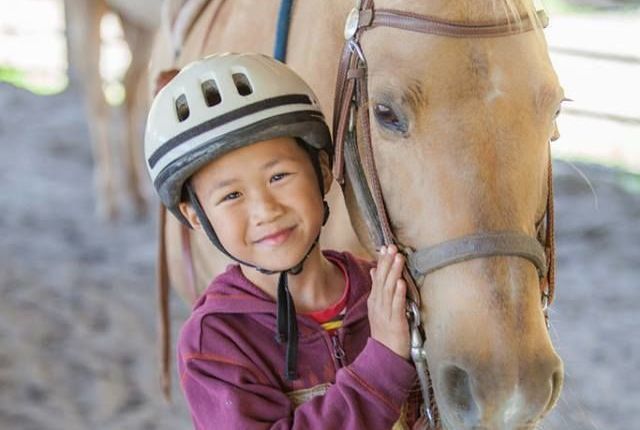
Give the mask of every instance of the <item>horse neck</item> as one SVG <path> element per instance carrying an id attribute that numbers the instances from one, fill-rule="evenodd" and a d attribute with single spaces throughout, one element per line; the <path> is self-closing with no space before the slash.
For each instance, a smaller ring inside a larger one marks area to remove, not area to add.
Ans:
<path id="1" fill-rule="evenodd" d="M 290 30 L 287 59 L 287 63 L 302 76 L 306 79 L 316 93 L 327 118 L 332 117 L 334 88 L 338 65 L 344 43 L 343 32 L 344 24 L 349 11 L 353 6 L 353 1 L 348 0 L 334 1 L 299 0 L 296 2 Z"/>

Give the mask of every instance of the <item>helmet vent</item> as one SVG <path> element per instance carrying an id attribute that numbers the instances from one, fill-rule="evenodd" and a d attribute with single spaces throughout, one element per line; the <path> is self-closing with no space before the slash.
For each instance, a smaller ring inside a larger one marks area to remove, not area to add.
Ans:
<path id="1" fill-rule="evenodd" d="M 186 96 L 182 93 L 175 101 L 176 113 L 179 121 L 182 122 L 186 120 L 190 116 L 190 111 Z"/>
<path id="2" fill-rule="evenodd" d="M 253 90 L 247 76 L 241 73 L 234 73 L 232 76 L 233 80 L 238 92 L 242 96 L 247 96 L 253 93 Z"/>
<path id="3" fill-rule="evenodd" d="M 219 91 L 215 81 L 212 79 L 210 79 L 205 81 L 201 84 L 201 88 L 203 93 L 206 105 L 210 107 L 217 105 L 221 102 L 221 95 Z"/>

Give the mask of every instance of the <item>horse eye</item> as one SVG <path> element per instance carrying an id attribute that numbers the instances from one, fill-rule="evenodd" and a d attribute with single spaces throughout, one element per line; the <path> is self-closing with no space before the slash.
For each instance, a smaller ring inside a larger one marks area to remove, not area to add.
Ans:
<path id="1" fill-rule="evenodd" d="M 381 126 L 390 130 L 391 131 L 399 133 L 406 134 L 408 130 L 408 127 L 405 121 L 401 120 L 399 116 L 392 107 L 382 104 L 376 104 L 374 107 L 374 114 L 377 121 Z"/>

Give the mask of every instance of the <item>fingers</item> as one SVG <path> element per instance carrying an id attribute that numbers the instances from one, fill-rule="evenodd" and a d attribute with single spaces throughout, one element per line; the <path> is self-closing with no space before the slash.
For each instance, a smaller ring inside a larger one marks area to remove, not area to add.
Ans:
<path id="1" fill-rule="evenodd" d="M 382 246 L 378 254 L 378 260 L 376 270 L 377 281 L 381 286 L 384 285 L 387 278 L 393 262 L 393 259 L 397 252 L 396 248 L 393 246 L 386 247 Z"/>
<path id="2" fill-rule="evenodd" d="M 407 285 L 402 276 L 405 260 L 403 256 L 399 254 L 395 246 L 382 247 L 378 255 L 377 267 L 371 270 L 372 287 L 368 302 L 369 319 L 372 337 L 402 357 L 409 358 L 409 333 L 405 310 Z"/>
<path id="3" fill-rule="evenodd" d="M 392 304 L 396 293 L 397 281 L 401 278 L 405 261 L 403 256 L 399 254 L 396 247 L 392 245 L 388 247 L 383 247 L 379 250 L 377 268 L 371 271 L 372 281 L 372 290 L 370 298 L 374 305 L 379 306 L 386 316 L 390 317 L 394 312 Z"/>
<path id="4" fill-rule="evenodd" d="M 404 263 L 404 257 L 398 253 L 397 248 L 393 245 L 386 247 L 382 247 L 379 252 L 376 270 L 377 281 L 382 285 L 389 286 L 388 279 L 393 278 L 391 284 L 395 286 L 395 280 L 400 277 L 402 271 L 402 267 Z"/>
<path id="5" fill-rule="evenodd" d="M 394 289 L 396 285 L 397 280 L 401 279 L 404 265 L 404 257 L 400 254 L 395 254 L 393 257 L 392 263 L 389 269 L 385 283 L 385 287 L 389 289 Z"/>
<path id="6" fill-rule="evenodd" d="M 388 272 L 383 289 L 383 299 L 385 306 L 391 314 L 395 313 L 393 306 L 393 302 L 397 292 L 398 283 L 401 278 L 404 261 L 402 256 L 398 254 L 393 256 L 393 260 Z"/>
<path id="7" fill-rule="evenodd" d="M 396 280 L 396 285 L 392 300 L 391 310 L 393 317 L 405 318 L 406 296 L 406 290 L 407 286 L 405 281 L 402 279 Z"/>

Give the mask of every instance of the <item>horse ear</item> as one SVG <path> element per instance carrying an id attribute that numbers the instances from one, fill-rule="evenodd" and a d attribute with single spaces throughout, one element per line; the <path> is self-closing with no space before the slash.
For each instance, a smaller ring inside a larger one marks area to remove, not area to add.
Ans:
<path id="1" fill-rule="evenodd" d="M 557 125 L 557 120 L 555 120 L 553 126 L 553 132 L 550 139 L 551 141 L 555 141 L 559 139 L 560 135 L 559 129 Z"/>
<path id="2" fill-rule="evenodd" d="M 155 81 L 154 96 L 167 84 L 179 73 L 179 69 L 167 69 L 169 70 L 164 70 L 160 72 L 157 76 Z"/>

